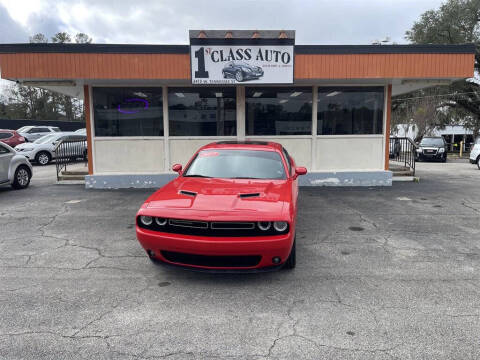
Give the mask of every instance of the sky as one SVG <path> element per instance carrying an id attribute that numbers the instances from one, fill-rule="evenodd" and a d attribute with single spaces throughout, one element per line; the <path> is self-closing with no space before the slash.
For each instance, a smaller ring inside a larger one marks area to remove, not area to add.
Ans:
<path id="1" fill-rule="evenodd" d="M 28 42 L 30 36 L 37 33 L 44 33 L 48 38 L 58 32 L 64 31 L 73 35 L 79 32 L 87 33 L 97 43 L 188 44 L 188 29 L 279 29 L 296 30 L 296 44 L 367 44 L 390 37 L 392 42 L 405 43 L 404 34 L 425 10 L 439 7 L 442 1 L 438 0 L 225 0 L 144 0 L 140 1 L 122 0 L 109 1 L 95 0 L 0 0 L 0 43 L 17 43 Z"/>

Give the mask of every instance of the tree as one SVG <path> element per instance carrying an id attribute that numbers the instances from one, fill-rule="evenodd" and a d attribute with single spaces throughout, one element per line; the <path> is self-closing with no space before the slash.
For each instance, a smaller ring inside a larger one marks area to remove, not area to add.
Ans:
<path id="1" fill-rule="evenodd" d="M 71 37 L 68 33 L 64 32 L 57 32 L 51 39 L 51 41 L 54 43 L 70 43 L 71 41 Z"/>
<path id="2" fill-rule="evenodd" d="M 480 0 L 449 0 L 437 10 L 430 10 L 424 13 L 406 34 L 406 39 L 415 44 L 451 44 L 476 43 L 475 66 L 475 73 L 477 78 L 458 81 L 453 83 L 449 86 L 438 87 L 433 91 L 451 95 L 438 97 L 437 108 L 443 108 L 445 112 L 454 115 L 466 111 L 470 116 L 465 117 L 464 126 L 472 130 L 475 137 L 479 135 L 480 129 L 480 80 L 478 76 L 480 69 Z"/>
<path id="3" fill-rule="evenodd" d="M 29 42 L 32 43 L 48 43 L 48 39 L 44 34 L 38 33 L 29 38 Z"/>
<path id="4" fill-rule="evenodd" d="M 84 43 L 82 44 L 91 43 L 93 39 L 86 34 L 82 33 L 77 33 L 75 36 L 75 42 L 78 43 Z"/>

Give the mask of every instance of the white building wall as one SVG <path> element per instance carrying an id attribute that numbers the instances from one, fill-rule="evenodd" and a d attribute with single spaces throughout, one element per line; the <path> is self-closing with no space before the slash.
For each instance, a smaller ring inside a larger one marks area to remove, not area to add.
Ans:
<path id="1" fill-rule="evenodd" d="M 133 174 L 144 174 L 161 173 L 165 172 L 164 163 L 164 142 L 163 138 L 159 139 L 146 139 L 132 137 L 128 138 L 94 138 L 94 153 L 95 161 L 94 174 L 122 173 Z"/>

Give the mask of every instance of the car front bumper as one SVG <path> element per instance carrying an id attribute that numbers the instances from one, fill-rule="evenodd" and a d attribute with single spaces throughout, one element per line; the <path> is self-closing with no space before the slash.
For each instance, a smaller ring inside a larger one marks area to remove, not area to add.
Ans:
<path id="1" fill-rule="evenodd" d="M 440 153 L 437 152 L 436 154 L 429 154 L 421 153 L 417 153 L 417 157 L 421 160 L 441 160 L 446 158 L 446 152 Z"/>
<path id="2" fill-rule="evenodd" d="M 292 230 L 288 234 L 262 237 L 210 237 L 192 236 L 160 232 L 144 229 L 137 226 L 136 230 L 137 238 L 142 246 L 153 260 L 187 268 L 219 271 L 223 270 L 243 272 L 247 270 L 266 270 L 278 268 L 288 259 L 293 243 Z M 227 263 L 230 259 L 234 262 L 241 258 L 260 258 L 257 263 L 245 266 L 236 264 L 231 266 Z M 207 259 L 221 259 L 222 265 L 210 264 Z M 274 257 L 280 257 L 280 263 L 273 263 Z M 182 254 L 176 258 L 172 258 L 171 254 Z M 185 261 L 181 259 L 196 259 L 193 261 Z M 196 261 L 201 258 L 201 265 Z"/>

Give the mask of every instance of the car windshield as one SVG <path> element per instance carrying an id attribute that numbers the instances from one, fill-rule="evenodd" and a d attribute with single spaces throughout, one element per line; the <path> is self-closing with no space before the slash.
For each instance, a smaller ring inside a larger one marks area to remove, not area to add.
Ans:
<path id="1" fill-rule="evenodd" d="M 423 138 L 421 141 L 420 146 L 433 146 L 440 147 L 444 146 L 444 143 L 442 138 Z"/>
<path id="2" fill-rule="evenodd" d="M 20 132 L 24 132 L 30 129 L 32 127 L 30 126 L 24 126 L 15 131 Z"/>
<path id="3" fill-rule="evenodd" d="M 47 135 L 40 138 L 35 141 L 34 142 L 34 143 L 39 144 L 43 144 L 47 143 L 51 141 L 52 142 L 56 140 L 57 137 L 58 139 L 58 135 L 54 134 L 56 135 Z"/>
<path id="4" fill-rule="evenodd" d="M 284 166 L 281 157 L 277 152 L 269 151 L 241 150 L 211 149 L 199 152 L 183 176 L 190 177 L 207 177 L 218 178 L 249 179 L 285 179 L 286 177 Z"/>

